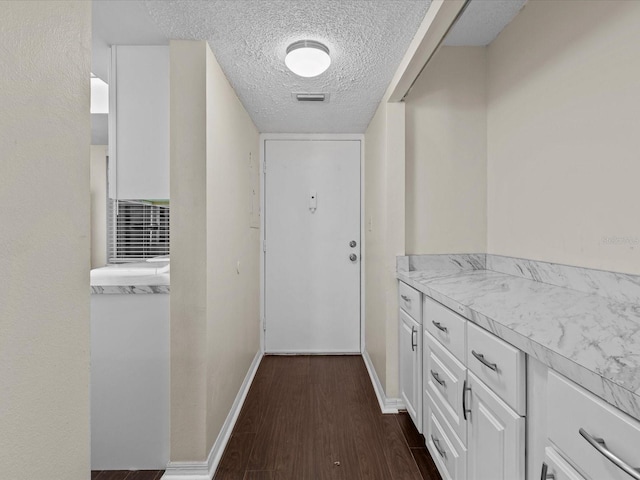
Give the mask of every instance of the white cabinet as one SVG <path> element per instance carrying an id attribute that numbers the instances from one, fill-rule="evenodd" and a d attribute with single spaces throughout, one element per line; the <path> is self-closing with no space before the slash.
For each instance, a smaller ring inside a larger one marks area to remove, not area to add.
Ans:
<path id="1" fill-rule="evenodd" d="M 611 480 L 629 480 L 633 478 L 640 478 L 640 422 L 615 408 L 571 381 L 552 371 L 548 375 L 547 398 L 547 433 L 548 443 L 554 445 L 564 458 L 586 477 L 596 480 L 604 479 Z"/>
<path id="2" fill-rule="evenodd" d="M 467 397 L 468 405 L 466 414 L 468 419 L 468 480 L 509 480 L 524 479 L 525 471 L 525 418 L 520 416 L 485 385 L 473 373 L 468 372 L 468 383 L 469 393 Z"/>
<path id="3" fill-rule="evenodd" d="M 400 281 L 398 294 L 399 314 L 398 322 L 399 326 L 399 374 L 400 394 L 405 406 L 417 429 L 422 433 L 422 412 L 423 408 L 422 397 L 422 312 L 421 292 Z"/>
<path id="4" fill-rule="evenodd" d="M 431 402 L 436 404 L 443 417 L 450 425 L 462 444 L 466 446 L 467 436 L 467 423 L 462 411 L 464 388 L 466 381 L 467 371 L 466 367 L 441 345 L 427 330 L 425 325 L 423 348 L 423 382 L 425 395 L 429 395 Z"/>
<path id="5" fill-rule="evenodd" d="M 439 471 L 443 480 L 466 479 L 467 459 L 467 451 L 465 446 L 461 443 L 459 439 L 450 429 L 449 424 L 445 421 L 441 411 L 440 411 L 431 397 L 426 393 L 428 400 L 425 404 L 425 411 L 424 409 L 425 432 L 428 432 L 425 438 L 426 444 Z"/>
<path id="6" fill-rule="evenodd" d="M 400 318 L 399 325 L 399 343 L 400 383 L 401 397 L 405 405 L 408 412 L 419 431 L 421 431 L 422 419 L 422 346 L 421 325 L 401 309 L 399 313 Z"/>
<path id="7" fill-rule="evenodd" d="M 467 327 L 467 356 L 469 369 L 492 391 L 500 397 L 520 415 L 526 415 L 526 383 L 525 354 L 521 351 L 487 331 L 471 323 Z"/>
<path id="8" fill-rule="evenodd" d="M 110 198 L 125 199 L 145 199 L 150 200 L 169 199 L 169 46 L 113 46 L 112 51 L 112 64 L 110 78 L 110 109 L 109 128 Z"/>
<path id="9" fill-rule="evenodd" d="M 524 353 L 426 296 L 423 300 L 423 387 L 422 396 L 424 417 L 422 431 L 429 451 L 443 479 L 460 480 L 525 480 L 525 463 L 526 362 Z"/>

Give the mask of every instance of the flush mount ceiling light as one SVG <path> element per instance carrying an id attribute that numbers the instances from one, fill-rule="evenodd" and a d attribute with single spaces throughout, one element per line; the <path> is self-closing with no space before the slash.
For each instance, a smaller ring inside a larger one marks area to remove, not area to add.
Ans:
<path id="1" fill-rule="evenodd" d="M 329 54 L 329 50 L 324 44 L 310 40 L 303 40 L 292 43 L 286 50 L 285 64 L 292 72 L 302 77 L 314 77 L 319 75 L 325 71 L 331 65 L 331 59 Z"/>

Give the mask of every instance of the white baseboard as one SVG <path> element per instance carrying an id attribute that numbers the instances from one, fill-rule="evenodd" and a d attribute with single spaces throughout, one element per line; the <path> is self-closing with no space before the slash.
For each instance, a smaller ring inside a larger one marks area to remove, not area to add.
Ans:
<path id="1" fill-rule="evenodd" d="M 383 414 L 397 414 L 399 410 L 406 407 L 400 398 L 387 397 L 376 372 L 368 352 L 365 350 L 362 355 L 367 369 L 369 373 L 381 410 Z"/>
<path id="2" fill-rule="evenodd" d="M 207 461 L 197 462 L 169 462 L 161 480 L 212 480 L 226 446 L 228 442 L 258 368 L 264 354 L 260 351 L 257 352 L 229 413 L 217 438 L 209 453 Z"/>

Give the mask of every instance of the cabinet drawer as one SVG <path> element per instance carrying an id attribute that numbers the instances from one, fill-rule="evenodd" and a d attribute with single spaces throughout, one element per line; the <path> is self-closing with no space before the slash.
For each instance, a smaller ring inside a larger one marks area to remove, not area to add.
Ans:
<path id="1" fill-rule="evenodd" d="M 444 346 L 462 363 L 466 363 L 466 328 L 467 320 L 425 295 L 423 301 L 423 327 Z"/>
<path id="2" fill-rule="evenodd" d="M 520 415 L 526 415 L 526 381 L 525 354 L 521 351 L 487 331 L 473 324 L 469 323 L 467 327 L 467 357 L 469 369 L 473 372 L 494 392 L 500 397 Z"/>
<path id="3" fill-rule="evenodd" d="M 553 478 L 555 480 L 587 480 L 582 476 L 576 470 L 565 461 L 553 447 L 547 447 L 545 450 L 545 463 L 547 468 L 547 472 L 545 480 Z M 540 478 L 544 479 L 542 472 Z"/>
<path id="4" fill-rule="evenodd" d="M 432 336 L 425 330 L 423 346 L 424 347 L 423 384 L 425 389 L 433 399 L 443 415 L 461 441 L 465 446 L 467 441 L 467 423 L 464 419 L 462 408 L 462 397 L 464 393 L 464 382 L 466 378 L 466 368 Z"/>
<path id="5" fill-rule="evenodd" d="M 585 435 L 604 440 L 604 444 L 594 443 L 602 449 L 607 449 L 632 468 L 640 468 L 640 422 L 623 413 L 577 385 L 551 371 L 548 378 L 547 430 L 549 438 L 568 459 L 586 476 L 593 479 L 629 480 L 633 477 L 623 471 L 588 442 Z"/>
<path id="6" fill-rule="evenodd" d="M 428 449 L 438 469 L 443 480 L 462 480 L 466 479 L 467 453 L 465 448 L 459 441 L 444 419 L 428 392 L 425 397 L 425 441 Z"/>
<path id="7" fill-rule="evenodd" d="M 415 320 L 422 325 L 421 304 L 421 293 L 403 282 L 399 282 L 399 296 L 398 298 L 399 306 Z"/>

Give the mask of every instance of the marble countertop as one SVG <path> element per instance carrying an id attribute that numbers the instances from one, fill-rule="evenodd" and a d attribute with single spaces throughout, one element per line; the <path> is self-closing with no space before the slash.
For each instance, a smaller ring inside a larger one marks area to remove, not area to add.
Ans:
<path id="1" fill-rule="evenodd" d="M 170 294 L 170 285 L 91 285 L 90 290 L 91 294 Z"/>
<path id="2" fill-rule="evenodd" d="M 437 262 L 425 262 L 412 268 L 399 257 L 397 278 L 484 328 L 582 386 L 635 418 L 640 419 L 640 303 L 630 287 L 640 286 L 640 277 L 556 265 L 510 258 L 516 267 L 518 262 L 523 268 L 491 270 L 491 260 L 484 257 L 479 261 L 473 256 L 465 256 L 465 261 L 449 256 L 438 256 Z M 526 277 L 533 271 L 537 274 L 553 268 L 555 273 L 564 268 L 571 270 L 561 286 Z M 571 282 L 565 280 L 573 275 L 589 279 L 588 285 L 592 290 L 571 288 Z M 621 288 L 627 288 L 625 295 L 616 294 L 611 282 L 618 283 Z M 605 296 L 604 291 L 614 292 Z"/>

